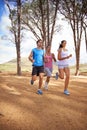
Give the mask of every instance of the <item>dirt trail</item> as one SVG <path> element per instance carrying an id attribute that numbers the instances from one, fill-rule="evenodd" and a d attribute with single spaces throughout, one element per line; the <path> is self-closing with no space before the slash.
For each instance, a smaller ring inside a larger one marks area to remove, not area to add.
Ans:
<path id="1" fill-rule="evenodd" d="M 37 95 L 36 93 L 38 84 L 37 80 L 33 86 L 32 87 L 29 83 L 30 78 L 29 76 L 25 74 L 25 75 L 19 77 L 14 74 L 5 73 L 1 73 L 0 76 L 0 130 L 86 130 L 87 128 L 87 76 L 73 77 L 70 78 L 69 90 L 71 94 L 70 96 L 67 96 L 63 94 L 63 89 L 64 81 L 59 79 L 57 81 L 53 78 L 51 78 L 51 81 L 49 85 L 49 89 L 50 90 L 46 91 L 42 88 L 44 94 L 42 95 Z"/>

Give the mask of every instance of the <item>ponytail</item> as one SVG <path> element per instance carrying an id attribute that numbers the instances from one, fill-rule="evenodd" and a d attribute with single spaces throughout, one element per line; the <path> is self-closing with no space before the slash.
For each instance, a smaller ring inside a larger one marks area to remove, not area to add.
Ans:
<path id="1" fill-rule="evenodd" d="M 59 44 L 59 49 L 64 47 L 63 46 L 62 44 L 65 42 L 66 42 L 66 40 L 62 40 L 60 46 Z"/>
<path id="2" fill-rule="evenodd" d="M 62 42 L 59 46 L 59 49 L 63 47 L 62 44 Z"/>

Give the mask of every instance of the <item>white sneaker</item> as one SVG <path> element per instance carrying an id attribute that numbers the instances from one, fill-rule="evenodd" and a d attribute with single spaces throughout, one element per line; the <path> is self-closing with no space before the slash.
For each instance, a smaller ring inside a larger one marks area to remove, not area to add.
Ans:
<path id="1" fill-rule="evenodd" d="M 44 89 L 47 90 L 48 90 L 48 84 L 49 83 L 45 82 Z"/>
<path id="2" fill-rule="evenodd" d="M 64 90 L 64 94 L 69 95 L 70 95 L 70 94 L 68 90 Z"/>

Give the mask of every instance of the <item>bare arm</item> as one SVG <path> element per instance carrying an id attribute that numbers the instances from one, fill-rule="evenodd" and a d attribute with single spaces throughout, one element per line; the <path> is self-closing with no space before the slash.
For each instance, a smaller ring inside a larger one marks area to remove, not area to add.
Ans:
<path id="1" fill-rule="evenodd" d="M 59 49 L 58 54 L 58 58 L 57 56 L 58 60 L 64 60 L 69 58 L 73 56 L 72 55 L 71 53 L 70 55 L 65 57 L 61 57 L 61 53 L 62 49 Z"/>
<path id="2" fill-rule="evenodd" d="M 28 58 L 32 63 L 34 62 L 33 57 L 33 53 L 31 52 Z"/>
<path id="3" fill-rule="evenodd" d="M 56 59 L 54 53 L 52 53 L 52 57 L 55 62 L 56 62 Z"/>

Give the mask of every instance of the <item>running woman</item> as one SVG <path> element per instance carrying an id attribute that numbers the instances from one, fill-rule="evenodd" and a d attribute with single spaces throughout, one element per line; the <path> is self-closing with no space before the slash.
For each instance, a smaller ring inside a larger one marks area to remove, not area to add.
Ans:
<path id="1" fill-rule="evenodd" d="M 56 63 L 56 59 L 54 54 L 52 53 L 51 52 L 51 46 L 49 44 L 46 48 L 46 52 L 44 58 L 44 70 L 47 77 L 46 78 L 45 84 L 44 87 L 47 91 L 48 89 L 48 85 L 52 74 L 53 68 L 53 59 Z"/>
<path id="2" fill-rule="evenodd" d="M 58 76 L 62 79 L 64 79 L 64 73 L 66 77 L 65 78 L 64 92 L 64 94 L 68 95 L 71 93 L 68 91 L 68 87 L 70 76 L 69 62 L 70 61 L 68 61 L 71 56 L 72 58 L 72 54 L 69 54 L 68 50 L 66 48 L 66 44 L 67 44 L 66 40 L 63 40 L 63 42 L 62 40 L 58 50 L 58 58 L 57 56 L 58 60 L 58 65 L 59 73 L 60 74 L 56 73 L 56 78 L 58 78 Z"/>

